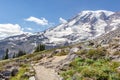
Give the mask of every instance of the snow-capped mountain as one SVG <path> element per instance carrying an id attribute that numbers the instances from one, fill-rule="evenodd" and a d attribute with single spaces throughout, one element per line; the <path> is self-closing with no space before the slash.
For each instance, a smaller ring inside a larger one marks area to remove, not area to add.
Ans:
<path id="1" fill-rule="evenodd" d="M 102 10 L 97 10 L 99 11 L 83 11 L 76 15 L 76 16 L 69 20 L 65 23 L 59 25 L 51 29 L 49 29 L 43 32 L 37 33 L 30 35 L 32 34 L 24 34 L 16 36 L 9 37 L 5 39 L 0 41 L 0 49 L 1 55 L 5 50 L 5 49 L 9 48 L 10 49 L 10 53 L 17 52 L 18 49 L 20 49 L 24 50 L 29 53 L 33 51 L 36 45 L 36 44 L 43 43 L 41 44 L 46 44 L 47 48 L 51 48 L 51 47 L 67 45 L 69 44 L 76 43 L 87 40 L 96 38 L 97 37 L 103 34 L 108 33 L 111 31 L 116 30 L 119 26 L 120 28 L 120 12 L 114 12 Z"/>
<path id="2" fill-rule="evenodd" d="M 115 22 L 112 22 L 109 18 L 110 16 L 114 14 L 114 12 L 108 11 L 98 10 L 100 11 L 83 11 L 76 16 L 72 19 L 70 20 L 66 23 L 60 25 L 55 28 L 51 29 L 53 30 L 48 30 L 45 32 L 45 36 L 47 36 L 48 37 L 50 41 L 49 41 L 50 43 L 53 42 L 55 43 L 56 41 L 56 43 L 66 41 L 69 43 L 77 42 L 80 41 L 88 39 L 94 38 L 104 33 L 108 32 L 113 29 L 117 27 L 113 26 L 110 26 Z"/>

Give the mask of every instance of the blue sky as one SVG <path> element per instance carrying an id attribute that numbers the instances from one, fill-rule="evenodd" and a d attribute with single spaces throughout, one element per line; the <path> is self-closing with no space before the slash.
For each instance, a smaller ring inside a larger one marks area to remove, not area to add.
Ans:
<path id="1" fill-rule="evenodd" d="M 37 32 L 42 31 L 52 26 L 54 26 L 60 24 L 59 19 L 61 18 L 62 20 L 66 19 L 66 20 L 71 18 L 75 15 L 81 11 L 86 10 L 103 10 L 116 11 L 120 11 L 120 0 L 0 0 L 0 25 L 4 26 L 2 27 L 11 26 L 14 28 L 14 26 L 15 26 L 19 27 L 21 30 L 29 32 Z M 44 21 L 49 24 L 44 25 L 33 21 L 34 20 L 30 20 L 30 18 L 36 20 L 41 19 L 39 20 Z M 10 28 L 5 28 L 8 29 Z M 7 24 L 9 25 L 6 25 Z"/>

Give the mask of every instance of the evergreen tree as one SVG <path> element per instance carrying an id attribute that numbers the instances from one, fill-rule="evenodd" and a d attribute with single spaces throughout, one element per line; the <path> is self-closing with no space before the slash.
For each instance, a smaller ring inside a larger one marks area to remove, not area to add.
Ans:
<path id="1" fill-rule="evenodd" d="M 6 49 L 6 53 L 5 54 L 4 59 L 8 59 L 9 57 L 8 53 L 9 51 L 10 50 Z"/>
<path id="2" fill-rule="evenodd" d="M 13 55 L 13 58 L 17 57 L 16 56 L 15 52 Z"/>
<path id="3" fill-rule="evenodd" d="M 19 57 L 27 54 L 25 53 L 27 52 L 20 50 L 19 50 L 17 56 L 15 57 Z"/>
<path id="4" fill-rule="evenodd" d="M 40 45 L 40 51 L 41 51 L 45 50 L 45 45 Z"/>
<path id="5" fill-rule="evenodd" d="M 45 50 L 45 45 L 41 44 L 40 44 L 36 47 L 35 52 L 37 52 Z"/>

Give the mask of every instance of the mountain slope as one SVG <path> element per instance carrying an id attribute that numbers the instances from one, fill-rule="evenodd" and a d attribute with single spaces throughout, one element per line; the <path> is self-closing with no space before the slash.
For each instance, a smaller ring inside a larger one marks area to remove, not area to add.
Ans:
<path id="1" fill-rule="evenodd" d="M 11 53 L 16 53 L 19 49 L 24 50 L 29 53 L 31 53 L 34 49 L 36 46 L 36 44 L 45 44 L 46 46 L 46 48 L 53 48 L 57 46 L 62 46 L 70 44 L 79 43 L 79 42 L 87 40 L 96 38 L 101 35 L 104 34 L 109 33 L 111 31 L 116 30 L 119 26 L 120 28 L 120 12 L 114 12 L 102 10 L 97 10 L 99 11 L 83 11 L 78 14 L 74 17 L 65 23 L 59 25 L 51 29 L 49 29 L 43 32 L 39 33 L 31 34 L 33 35 L 24 34 L 16 36 L 9 37 L 5 39 L 0 41 L 0 55 L 1 57 L 7 48 L 9 49 L 10 56 L 12 56 Z"/>
<path id="2" fill-rule="evenodd" d="M 111 31 L 110 32 L 100 36 L 97 38 L 93 40 L 97 42 L 100 44 L 107 44 L 114 40 L 115 39 L 119 39 L 120 37 L 120 27 L 115 30 Z"/>

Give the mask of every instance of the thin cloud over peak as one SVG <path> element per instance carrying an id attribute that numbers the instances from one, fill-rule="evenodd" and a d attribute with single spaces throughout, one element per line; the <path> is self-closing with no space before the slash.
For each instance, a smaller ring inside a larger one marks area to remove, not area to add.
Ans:
<path id="1" fill-rule="evenodd" d="M 29 27 L 25 28 L 30 31 L 33 31 L 33 29 Z"/>
<path id="2" fill-rule="evenodd" d="M 42 25 L 43 26 L 48 25 L 48 20 L 44 19 L 46 18 L 42 18 L 40 19 L 32 16 L 24 20 L 27 21 L 34 22 L 38 24 L 38 25 Z"/>

